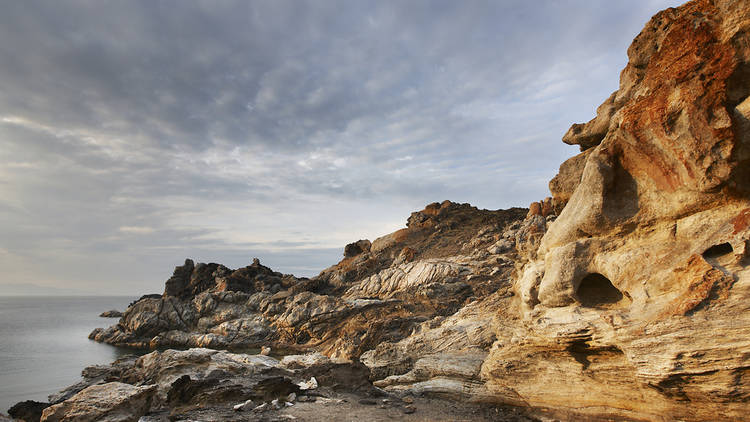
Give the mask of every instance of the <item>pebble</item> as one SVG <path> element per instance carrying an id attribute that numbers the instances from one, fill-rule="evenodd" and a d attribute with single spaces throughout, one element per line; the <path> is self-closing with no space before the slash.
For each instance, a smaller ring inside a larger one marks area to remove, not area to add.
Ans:
<path id="1" fill-rule="evenodd" d="M 318 387 L 318 383 L 315 377 L 311 377 L 309 381 L 303 381 L 297 384 L 300 388 L 302 390 L 310 390 L 315 389 Z"/>
<path id="2" fill-rule="evenodd" d="M 254 404 L 252 400 L 248 400 L 243 403 L 233 406 L 234 411 L 241 411 L 246 410 L 251 408 Z"/>
<path id="3" fill-rule="evenodd" d="M 415 413 L 416 409 L 415 407 L 408 405 L 403 408 L 403 412 L 406 414 L 410 414 Z"/>
<path id="4" fill-rule="evenodd" d="M 268 409 L 269 407 L 268 403 L 264 403 L 260 405 L 259 405 L 253 409 L 253 412 L 262 412 Z"/>

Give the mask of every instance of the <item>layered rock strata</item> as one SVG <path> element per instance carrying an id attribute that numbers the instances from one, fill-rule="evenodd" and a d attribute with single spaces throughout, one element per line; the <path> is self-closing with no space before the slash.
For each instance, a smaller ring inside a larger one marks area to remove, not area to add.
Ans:
<path id="1" fill-rule="evenodd" d="M 536 258 L 527 263 L 516 285 L 525 325 L 494 345 L 481 370 L 488 389 L 508 401 L 595 414 L 607 412 L 639 418 L 696 419 L 737 419 L 749 414 L 750 385 L 746 377 L 750 347 L 749 278 L 746 244 L 749 238 L 750 208 L 748 166 L 750 139 L 747 124 L 750 113 L 750 1 L 692 1 L 679 8 L 666 10 L 654 16 L 628 50 L 629 62 L 621 74 L 620 88 L 599 108 L 597 117 L 585 125 L 573 125 L 563 141 L 580 145 L 584 152 L 551 183 L 551 189 L 567 185 L 556 198 L 566 205 L 542 239 Z M 555 380 L 565 384 L 565 389 L 539 389 Z M 578 179 L 578 184 L 558 182 Z"/>
<path id="2" fill-rule="evenodd" d="M 219 264 L 194 264 L 191 259 L 175 269 L 161 297 L 146 296 L 130 305 L 117 325 L 93 331 L 89 338 L 120 346 L 159 348 L 174 347 L 250 348 L 271 345 L 276 349 L 293 350 L 319 350 L 333 357 L 351 359 L 385 341 L 397 341 L 407 336 L 424 321 L 453 314 L 464 305 L 509 286 L 515 258 L 515 234 L 527 210 L 489 211 L 447 201 L 428 205 L 425 210 L 413 213 L 404 229 L 371 242 L 362 240 L 346 246 L 343 261 L 312 279 L 298 278 L 273 271 L 256 261 L 247 267 L 233 271 Z"/>

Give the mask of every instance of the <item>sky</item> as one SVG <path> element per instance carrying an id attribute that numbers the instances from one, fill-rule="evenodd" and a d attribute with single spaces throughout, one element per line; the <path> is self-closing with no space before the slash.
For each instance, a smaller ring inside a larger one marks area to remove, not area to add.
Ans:
<path id="1" fill-rule="evenodd" d="M 547 185 L 563 161 L 578 150 L 559 141 L 571 123 L 591 120 L 597 106 L 616 90 L 630 42 L 654 13 L 681 2 L 661 0 L 332 1 L 326 0 L 212 1 L 71 1 L 0 1 L 0 285 L 34 285 L 49 291 L 136 295 L 163 291 L 163 283 L 188 256 L 198 262 L 220 262 L 234 269 L 250 264 L 254 256 L 277 271 L 310 277 L 338 261 L 347 242 L 373 239 L 403 227 L 409 214 L 432 202 L 448 199 L 489 209 L 525 206 L 549 195 Z"/>

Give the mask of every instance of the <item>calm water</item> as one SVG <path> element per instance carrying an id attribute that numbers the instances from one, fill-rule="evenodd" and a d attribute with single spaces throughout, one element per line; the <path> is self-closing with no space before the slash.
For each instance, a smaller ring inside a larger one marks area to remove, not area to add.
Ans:
<path id="1" fill-rule="evenodd" d="M 135 297 L 0 297 L 0 413 L 6 414 L 9 407 L 22 400 L 46 401 L 48 395 L 80 380 L 80 372 L 85 366 L 110 362 L 129 351 L 88 340 L 87 336 L 95 327 L 106 327 L 116 323 L 118 319 L 97 317 L 103 311 L 113 309 L 123 311 Z"/>

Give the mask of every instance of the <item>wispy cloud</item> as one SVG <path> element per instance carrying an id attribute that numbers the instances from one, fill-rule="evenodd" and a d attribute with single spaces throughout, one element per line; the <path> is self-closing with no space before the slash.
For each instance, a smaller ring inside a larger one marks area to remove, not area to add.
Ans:
<path id="1" fill-rule="evenodd" d="M 149 234 L 154 233 L 155 229 L 151 227 L 145 226 L 121 226 L 118 230 L 123 233 L 130 234 Z"/>

